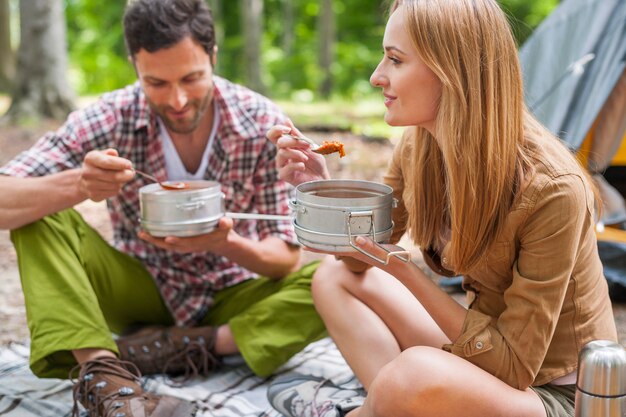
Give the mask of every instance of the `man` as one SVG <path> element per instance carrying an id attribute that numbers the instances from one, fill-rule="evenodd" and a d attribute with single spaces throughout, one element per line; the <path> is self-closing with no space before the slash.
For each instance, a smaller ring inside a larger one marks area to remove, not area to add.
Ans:
<path id="1" fill-rule="evenodd" d="M 104 95 L 97 103 L 73 113 L 57 132 L 45 135 L 38 143 L 0 169 L 0 228 L 9 229 L 17 252 L 31 336 L 31 370 L 40 377 L 65 377 L 76 362 L 80 366 L 75 397 L 95 416 L 115 410 L 116 415 L 177 416 L 191 413 L 187 404 L 145 393 L 137 382 L 142 373 L 189 374 L 190 370 L 207 373 L 219 364 L 222 355 L 240 353 L 256 375 L 267 376 L 299 350 L 326 334 L 310 297 L 310 280 L 315 264 L 294 272 L 299 261 L 299 250 L 289 221 L 236 222 L 222 217 L 215 231 L 198 236 L 157 238 L 140 229 L 138 189 L 149 182 L 134 173 L 134 169 L 149 172 L 161 180 L 205 179 L 220 182 L 228 211 L 288 214 L 289 187 L 279 180 L 274 159 L 277 150 L 264 136 L 270 126 L 285 122 L 286 118 L 270 100 L 212 74 L 217 54 L 211 13 L 203 0 L 137 0 L 129 4 L 123 20 L 129 58 L 138 74 L 138 83 Z M 98 202 L 106 198 L 114 231 L 115 248 L 108 245 L 71 207 L 88 198 Z"/>

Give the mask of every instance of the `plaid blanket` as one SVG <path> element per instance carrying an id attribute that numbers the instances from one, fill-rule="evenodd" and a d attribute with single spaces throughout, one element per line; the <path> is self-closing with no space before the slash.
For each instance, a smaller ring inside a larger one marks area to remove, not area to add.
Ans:
<path id="1" fill-rule="evenodd" d="M 331 339 L 327 338 L 310 345 L 294 357 L 271 378 L 261 378 L 254 375 L 247 367 L 239 355 L 226 359 L 224 368 L 205 379 L 198 379 L 188 382 L 183 387 L 177 387 L 166 377 L 158 375 L 144 378 L 144 388 L 154 393 L 173 396 L 196 402 L 199 407 L 198 417 L 233 417 L 238 416 L 255 417 L 277 417 L 281 415 L 272 409 L 266 397 L 267 386 L 271 380 L 280 374 L 293 371 L 333 379 L 347 379 L 352 373 Z M 0 348 L 0 417 L 57 417 L 70 415 L 73 402 L 71 390 L 72 384 L 69 380 L 53 379 L 41 379 L 34 376 L 28 367 L 29 348 L 27 344 L 11 344 Z"/>

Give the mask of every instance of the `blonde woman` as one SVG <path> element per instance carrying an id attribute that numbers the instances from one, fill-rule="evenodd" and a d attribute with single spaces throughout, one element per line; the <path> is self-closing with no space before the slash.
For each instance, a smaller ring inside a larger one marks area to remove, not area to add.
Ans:
<path id="1" fill-rule="evenodd" d="M 594 193 L 587 177 L 567 149 L 529 114 L 523 103 L 523 90 L 516 46 L 505 16 L 494 0 L 403 0 L 394 2 L 383 40 L 384 56 L 371 77 L 371 84 L 382 89 L 387 110 L 384 118 L 390 126 L 408 126 L 384 178 L 401 204 L 394 213 L 393 243 L 406 231 L 422 250 L 429 265 L 441 274 L 462 274 L 471 304 L 465 309 L 433 283 L 417 265 L 392 257 L 387 265 L 378 264 L 358 252 L 342 253 L 343 261 L 328 256 L 314 275 L 313 300 L 331 335 L 368 394 L 364 402 L 358 394 L 310 376 L 291 375 L 276 380 L 268 393 L 273 406 L 287 416 L 453 416 L 534 417 L 573 416 L 578 351 L 588 341 L 598 339 L 616 340 L 616 328 L 594 236 Z M 279 146 L 278 163 L 282 178 L 293 184 L 329 177 L 323 158 L 309 151 L 307 144 L 285 137 L 286 133 L 299 134 L 293 125 L 272 127 L 267 137 Z M 376 248 L 365 237 L 356 239 L 361 248 L 376 253 Z M 378 268 L 359 268 L 358 262 L 374 265 Z"/>

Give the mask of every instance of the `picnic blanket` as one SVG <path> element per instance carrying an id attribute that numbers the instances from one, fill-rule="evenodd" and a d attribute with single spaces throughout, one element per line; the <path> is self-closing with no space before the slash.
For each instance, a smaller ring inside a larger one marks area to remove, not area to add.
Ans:
<path id="1" fill-rule="evenodd" d="M 262 378 L 255 376 L 245 364 L 240 356 L 226 358 L 224 367 L 207 378 L 197 378 L 179 387 L 168 378 L 160 375 L 144 377 L 144 389 L 158 394 L 169 395 L 195 402 L 199 407 L 198 417 L 234 417 L 239 416 L 254 417 L 279 417 L 279 413 L 272 409 L 266 397 L 267 388 L 270 381 L 278 375 L 293 371 L 332 379 L 347 379 L 353 374 L 330 338 L 326 338 L 310 345 L 283 366 L 271 378 Z M 70 415 L 73 402 L 71 389 L 72 384 L 69 380 L 53 379 L 40 379 L 33 375 L 28 366 L 29 347 L 27 343 L 23 344 L 14 343 L 0 348 L 0 417 L 57 417 Z M 88 415 L 83 411 L 80 417 Z"/>

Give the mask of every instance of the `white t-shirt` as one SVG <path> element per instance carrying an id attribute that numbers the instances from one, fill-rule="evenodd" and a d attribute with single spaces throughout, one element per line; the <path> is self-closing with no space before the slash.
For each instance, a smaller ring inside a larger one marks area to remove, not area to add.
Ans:
<path id="1" fill-rule="evenodd" d="M 160 136 L 162 143 L 167 179 L 171 181 L 196 180 L 203 179 L 208 163 L 208 158 L 217 130 L 219 123 L 219 114 L 217 106 L 213 106 L 214 110 L 213 124 L 208 141 L 203 153 L 200 165 L 195 173 L 188 172 L 183 163 L 162 120 L 158 117 L 158 121 L 160 132 Z"/>

